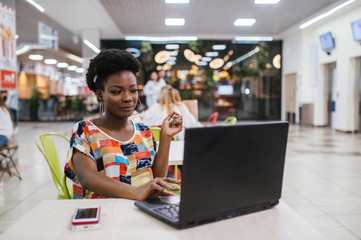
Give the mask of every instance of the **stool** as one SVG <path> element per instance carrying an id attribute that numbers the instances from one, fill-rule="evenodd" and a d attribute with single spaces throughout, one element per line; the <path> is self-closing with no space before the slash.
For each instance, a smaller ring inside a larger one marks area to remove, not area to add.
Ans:
<path id="1" fill-rule="evenodd" d="M 16 144 L 11 144 L 4 146 L 0 147 L 0 169 L 2 172 L 0 177 L 0 181 L 5 173 L 6 172 L 8 173 L 10 177 L 13 175 L 17 177 L 21 180 L 23 180 L 22 179 L 18 170 L 15 163 L 13 158 L 18 148 L 18 145 Z M 11 171 L 10 169 L 11 165 L 15 168 L 16 172 L 16 173 Z"/>

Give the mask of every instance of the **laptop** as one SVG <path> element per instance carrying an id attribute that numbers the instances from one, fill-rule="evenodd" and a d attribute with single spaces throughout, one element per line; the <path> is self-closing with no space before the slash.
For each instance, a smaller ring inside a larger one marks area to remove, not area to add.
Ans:
<path id="1" fill-rule="evenodd" d="M 176 228 L 185 228 L 219 220 L 226 219 L 270 208 L 278 204 L 281 195 L 288 130 L 288 122 L 273 122 L 249 123 L 240 125 L 191 128 L 185 130 L 185 136 L 184 157 L 182 169 L 181 195 L 170 196 L 135 202 L 136 207 Z"/>

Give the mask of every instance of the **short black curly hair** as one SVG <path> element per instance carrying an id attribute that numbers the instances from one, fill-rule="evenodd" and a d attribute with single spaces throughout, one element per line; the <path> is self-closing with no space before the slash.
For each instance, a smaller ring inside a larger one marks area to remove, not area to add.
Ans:
<path id="1" fill-rule="evenodd" d="M 86 74 L 86 81 L 89 89 L 95 93 L 98 90 L 104 90 L 104 83 L 109 76 L 120 71 L 124 71 L 126 70 L 131 71 L 135 76 L 140 69 L 141 64 L 137 58 L 136 58 L 130 53 L 124 50 L 116 49 L 103 49 L 99 54 L 92 59 L 90 61 L 87 73 Z M 95 75 L 97 80 L 94 82 Z"/>

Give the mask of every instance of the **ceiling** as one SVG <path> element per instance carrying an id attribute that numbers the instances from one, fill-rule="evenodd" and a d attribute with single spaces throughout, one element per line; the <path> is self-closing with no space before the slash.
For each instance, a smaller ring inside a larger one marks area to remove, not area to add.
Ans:
<path id="1" fill-rule="evenodd" d="M 164 0 L 64 0 L 60 1 L 36 0 L 45 10 L 45 14 L 70 31 L 81 37 L 84 30 L 99 30 L 101 39 L 120 39 L 130 35 L 163 36 L 196 36 L 200 39 L 232 39 L 236 36 L 271 36 L 275 38 L 281 38 L 282 34 L 316 16 L 346 1 L 347 0 L 282 0 L 276 5 L 256 5 L 253 0 L 190 0 L 188 4 L 166 4 Z M 256 18 L 256 23 L 251 27 L 234 27 L 233 22 L 238 18 Z M 167 17 L 185 18 L 185 26 L 166 27 L 164 22 Z M 361 3 L 361 0 L 356 0 L 352 4 L 348 5 L 343 11 Z"/>

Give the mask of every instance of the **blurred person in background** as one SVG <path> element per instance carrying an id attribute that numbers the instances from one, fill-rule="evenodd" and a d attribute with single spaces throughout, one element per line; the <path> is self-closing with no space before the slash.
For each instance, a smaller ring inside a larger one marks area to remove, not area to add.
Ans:
<path id="1" fill-rule="evenodd" d="M 3 97 L 0 97 L 0 147 L 8 145 L 8 143 L 9 143 L 13 133 L 13 121 L 11 112 L 7 106 L 6 105 Z"/>
<path id="2" fill-rule="evenodd" d="M 18 122 L 18 112 L 19 108 L 18 91 L 15 89 L 11 90 L 8 90 L 7 98 L 5 103 L 10 110 L 12 114 L 15 126 L 17 126 Z"/>
<path id="3" fill-rule="evenodd" d="M 159 103 L 154 104 L 140 115 L 143 123 L 149 126 L 153 126 L 160 125 L 165 117 L 172 111 L 179 113 L 183 116 L 183 126 L 186 128 L 195 127 L 199 127 L 203 125 L 196 120 L 185 104 L 183 103 L 178 90 L 169 85 L 167 85 L 161 89 L 161 97 Z M 184 130 L 176 135 L 177 139 L 184 140 Z"/>
<path id="4" fill-rule="evenodd" d="M 150 74 L 150 78 L 147 82 L 144 87 L 143 92 L 146 98 L 146 103 L 149 109 L 153 104 L 158 102 L 161 96 L 161 90 L 166 84 L 166 83 L 164 79 L 159 79 L 156 71 L 152 71 Z"/>
<path id="5" fill-rule="evenodd" d="M 166 77 L 166 71 L 164 70 L 160 70 L 158 73 L 158 77 L 159 81 L 164 81 L 167 85 L 168 83 L 168 79 Z"/>

